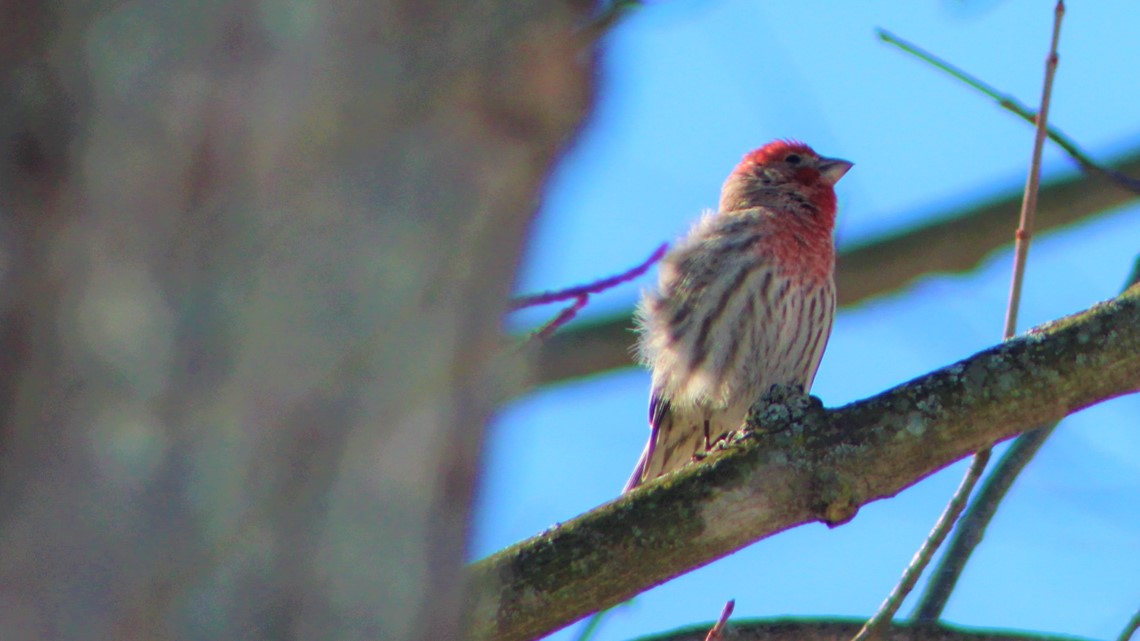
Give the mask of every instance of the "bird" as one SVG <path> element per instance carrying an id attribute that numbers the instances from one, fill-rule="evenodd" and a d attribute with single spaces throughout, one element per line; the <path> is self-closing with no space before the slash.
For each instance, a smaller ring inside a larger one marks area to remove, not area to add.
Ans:
<path id="1" fill-rule="evenodd" d="M 706 212 L 661 260 L 657 289 L 643 294 L 636 312 L 639 360 L 652 370 L 649 410 L 650 437 L 622 493 L 687 464 L 743 425 L 749 407 L 774 385 L 811 387 L 831 332 L 836 298 L 834 279 L 835 252 L 833 236 L 837 207 L 834 185 L 854 166 L 850 161 L 820 156 L 809 146 L 796 140 L 775 140 L 745 155 L 724 182 L 716 212 Z"/>

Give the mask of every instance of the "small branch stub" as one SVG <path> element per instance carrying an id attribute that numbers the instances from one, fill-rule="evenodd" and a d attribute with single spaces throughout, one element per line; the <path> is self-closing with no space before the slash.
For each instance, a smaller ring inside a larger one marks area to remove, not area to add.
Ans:
<path id="1" fill-rule="evenodd" d="M 712 628 L 706 636 L 704 641 L 723 641 L 724 637 L 724 631 L 734 609 L 735 601 L 730 599 L 724 607 L 720 616 Z"/>

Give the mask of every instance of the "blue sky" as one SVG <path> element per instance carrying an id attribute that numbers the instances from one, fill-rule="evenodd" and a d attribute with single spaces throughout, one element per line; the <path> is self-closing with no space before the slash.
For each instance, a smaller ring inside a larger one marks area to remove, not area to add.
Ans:
<path id="1" fill-rule="evenodd" d="M 840 246 L 880 236 L 1024 183 L 1032 141 L 1032 128 L 980 96 L 876 38 L 875 28 L 883 27 L 957 64 L 1028 104 L 1037 104 L 1052 20 L 1052 1 L 758 2 L 751 0 L 661 0 L 634 12 L 604 39 L 596 111 L 549 180 L 518 291 L 557 289 L 618 273 L 642 261 L 656 246 L 683 233 L 704 208 L 716 206 L 721 181 L 744 153 L 776 137 L 802 138 L 822 154 L 850 159 L 856 166 L 840 183 Z M 944 616 L 954 623 L 1113 638 L 1140 604 L 1140 399 L 1132 396 L 1089 409 L 1068 419 L 1018 481 L 963 578 Z M 736 617 L 870 615 L 886 595 L 962 477 L 961 463 L 886 501 L 866 506 L 852 523 L 832 530 L 817 524 L 783 533 L 644 594 L 607 621 L 598 639 L 625 639 L 715 618 L 726 600 L 736 598 Z M 471 555 L 479 558 L 616 497 L 645 442 L 648 373 L 630 369 L 544 389 L 506 405 L 490 427 Z M 1012 261 L 1009 249 L 996 252 L 973 274 L 930 276 L 893 296 L 841 311 L 813 390 L 829 407 L 857 400 L 983 349 L 1000 338 Z M 1140 47 L 1140 12 L 1132 1 L 1071 2 L 1064 24 L 1051 120 L 1100 159 L 1140 146 Z M 1021 316 L 1021 330 L 1116 295 L 1140 248 L 1140 209 L 1132 206 L 1036 239 L 1031 250 Z M 629 308 L 656 272 L 593 299 L 584 316 Z M 1046 154 L 1046 177 L 1074 171 L 1055 147 Z M 515 326 L 542 321 L 555 309 L 518 314 Z M 574 626 L 553 638 L 573 639 Z"/>

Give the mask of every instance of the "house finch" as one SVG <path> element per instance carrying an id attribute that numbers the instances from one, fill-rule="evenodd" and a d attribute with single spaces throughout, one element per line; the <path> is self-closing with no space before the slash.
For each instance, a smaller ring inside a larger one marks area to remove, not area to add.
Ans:
<path id="1" fill-rule="evenodd" d="M 835 183 L 853 166 L 849 161 L 820 157 L 805 143 L 776 140 L 745 156 L 724 183 L 717 213 L 707 213 L 664 258 L 660 267 L 659 292 L 644 295 L 638 309 L 640 359 L 653 370 L 649 413 L 651 436 L 624 491 L 682 466 L 742 425 L 749 407 L 773 385 L 798 385 L 809 391 L 830 333 L 835 307 L 833 227 L 836 213 Z"/>

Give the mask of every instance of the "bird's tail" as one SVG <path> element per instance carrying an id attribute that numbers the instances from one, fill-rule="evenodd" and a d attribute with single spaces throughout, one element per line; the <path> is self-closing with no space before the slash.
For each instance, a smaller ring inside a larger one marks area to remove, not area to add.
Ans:
<path id="1" fill-rule="evenodd" d="M 653 441 L 651 437 L 647 442 L 645 447 L 631 475 L 622 490 L 622 494 L 628 493 L 635 488 L 642 482 L 648 459 L 650 455 L 651 447 Z"/>

